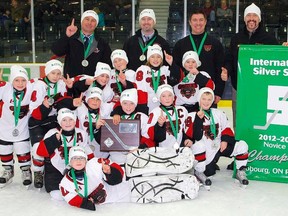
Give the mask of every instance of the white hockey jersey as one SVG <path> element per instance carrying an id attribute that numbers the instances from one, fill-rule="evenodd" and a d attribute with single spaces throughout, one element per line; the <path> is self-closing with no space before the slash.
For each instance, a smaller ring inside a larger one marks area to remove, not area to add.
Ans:
<path id="1" fill-rule="evenodd" d="M 164 126 L 166 131 L 165 136 L 163 141 L 159 142 L 159 147 L 162 147 L 173 148 L 176 142 L 179 146 L 180 145 L 182 140 L 185 123 L 188 113 L 186 109 L 182 106 L 174 106 L 176 110 L 178 117 L 178 129 L 177 140 L 175 137 L 173 133 L 173 131 L 168 118 L 165 112 L 159 107 L 157 107 L 150 112 L 149 116 L 148 127 L 149 127 L 148 132 L 149 137 L 156 142 L 158 138 L 159 134 L 155 134 L 155 125 L 158 124 L 158 119 L 162 113 L 166 118 L 166 122 Z M 168 112 L 174 125 L 175 127 L 176 125 L 176 115 L 174 111 L 174 109 L 169 109 Z"/>
<path id="2" fill-rule="evenodd" d="M 15 126 L 15 115 L 14 115 L 16 108 L 14 105 L 14 101 L 13 97 L 14 91 L 12 84 L 8 82 L 1 81 L 0 84 L 0 123 L 1 127 L 0 134 L 0 139 L 9 142 L 13 142 L 25 140 L 29 138 L 28 121 L 30 116 L 29 105 L 31 98 L 32 91 L 33 87 L 32 83 L 28 82 L 25 90 L 24 91 L 23 97 L 20 105 L 21 107 L 17 126 Z M 19 98 L 20 100 L 20 95 L 16 97 L 16 106 L 18 106 Z"/>
<path id="3" fill-rule="evenodd" d="M 64 171 L 67 165 L 65 164 L 64 143 L 62 139 L 63 137 L 62 135 L 60 139 L 61 145 L 61 146 L 57 148 L 55 148 L 53 153 L 49 155 L 47 148 L 49 148 L 45 142 L 46 139 L 59 132 L 57 128 L 53 128 L 48 131 L 40 142 L 38 147 L 37 148 L 36 152 L 39 156 L 46 157 L 50 157 L 51 163 L 60 173 L 64 173 Z M 75 128 L 75 135 L 71 136 L 66 136 L 67 153 L 69 150 L 74 144 L 75 142 L 75 146 L 80 146 L 84 148 L 86 153 L 87 154 L 89 159 L 93 158 L 95 156 L 94 155 L 91 149 L 88 144 L 87 135 L 87 133 L 81 129 L 77 128 Z"/>
<path id="4" fill-rule="evenodd" d="M 94 158 L 87 162 L 85 171 L 86 171 L 87 178 L 88 196 L 97 188 L 101 188 L 105 190 L 107 195 L 104 203 L 103 204 L 107 203 L 124 202 L 130 202 L 130 190 L 128 182 L 123 182 L 117 185 L 112 185 L 114 186 L 109 185 L 106 181 L 106 177 L 102 170 L 102 164 L 98 162 L 98 158 Z M 82 204 L 82 198 L 77 192 L 73 180 L 69 174 L 66 174 L 60 183 L 59 187 L 62 194 L 66 202 L 71 205 L 78 207 Z M 76 180 L 79 187 L 79 193 L 84 195 L 84 180 Z"/>
<path id="5" fill-rule="evenodd" d="M 144 104 L 148 106 L 149 108 L 149 112 L 150 112 L 156 107 L 160 105 L 159 101 L 157 100 L 156 102 L 156 94 L 153 87 L 152 74 L 153 73 L 156 80 L 158 76 L 158 71 L 152 70 L 149 66 L 143 65 L 137 69 L 136 73 L 135 82 L 137 86 L 138 94 L 138 103 L 139 105 Z M 170 71 L 168 66 L 161 66 L 160 71 L 159 86 L 163 84 L 167 84 L 167 77 L 170 76 Z"/>
<path id="6" fill-rule="evenodd" d="M 209 164 L 212 160 L 217 152 L 219 151 L 221 142 L 221 136 L 226 135 L 230 136 L 234 136 L 234 134 L 230 126 L 229 122 L 225 113 L 221 110 L 213 108 L 211 108 L 210 111 L 210 116 L 213 115 L 215 125 L 216 129 L 216 134 L 217 134 L 215 138 L 210 128 L 211 122 L 211 118 L 205 117 L 207 116 L 204 117 L 203 128 L 203 135 L 201 140 L 199 141 L 204 142 L 204 143 L 206 151 L 206 164 Z M 188 114 L 185 127 L 185 132 L 189 138 L 190 137 L 193 136 L 193 122 L 195 121 L 195 117 L 197 114 L 197 112 L 192 112 Z"/>

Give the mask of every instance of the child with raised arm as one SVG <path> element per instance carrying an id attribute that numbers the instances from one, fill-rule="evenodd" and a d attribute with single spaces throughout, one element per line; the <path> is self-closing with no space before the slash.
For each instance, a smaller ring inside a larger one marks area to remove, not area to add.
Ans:
<path id="1" fill-rule="evenodd" d="M 14 176 L 14 165 L 13 154 L 15 151 L 22 174 L 23 185 L 27 186 L 32 183 L 32 177 L 30 169 L 31 165 L 30 144 L 29 139 L 28 120 L 30 115 L 29 110 L 29 106 L 32 90 L 32 86 L 28 79 L 27 71 L 21 66 L 17 65 L 12 65 L 10 71 L 9 82 L 0 81 L 0 123 L 1 127 L 0 134 L 0 157 L 4 171 L 0 178 L 0 187 L 4 187 L 8 184 L 11 183 Z"/>
<path id="2" fill-rule="evenodd" d="M 157 146 L 162 147 L 173 148 L 178 149 L 180 145 L 184 140 L 185 144 L 188 140 L 183 136 L 183 132 L 185 124 L 185 120 L 188 114 L 186 109 L 182 106 L 174 106 L 174 92 L 172 86 L 166 84 L 159 86 L 157 93 L 157 97 L 160 102 L 160 106 L 157 107 L 152 110 L 149 115 L 148 128 L 149 126 L 148 133 L 150 139 L 154 141 Z"/>
<path id="3" fill-rule="evenodd" d="M 179 66 L 179 71 L 181 75 L 180 83 L 174 86 L 174 90 L 176 97 L 175 104 L 184 106 L 189 113 L 198 109 L 197 96 L 199 90 L 203 87 L 210 87 L 213 91 L 215 86 L 213 81 L 207 72 L 203 71 L 199 71 L 197 68 L 201 66 L 201 62 L 197 53 L 193 51 L 187 51 L 183 56 L 182 60 L 182 64 L 184 68 L 184 72 Z"/>
<path id="4" fill-rule="evenodd" d="M 159 101 L 157 98 L 156 93 L 159 86 L 163 84 L 170 84 L 170 76 L 176 79 L 179 75 L 179 71 L 174 69 L 175 64 L 171 64 L 172 57 L 165 52 L 165 59 L 171 66 L 163 66 L 163 60 L 164 62 L 162 49 L 157 43 L 152 46 L 148 46 L 147 57 L 147 65 L 143 65 L 138 68 L 136 72 L 135 82 L 137 87 L 139 99 L 138 104 L 138 110 L 148 115 L 148 113 L 156 107 L 160 105 Z M 173 83 L 178 83 L 177 81 Z"/>
<path id="5" fill-rule="evenodd" d="M 67 108 L 63 108 L 58 111 L 57 119 L 59 126 L 48 131 L 40 142 L 40 143 L 35 144 L 36 148 L 36 154 L 41 157 L 45 157 L 44 182 L 46 191 L 50 193 L 51 197 L 57 200 L 62 198 L 59 191 L 59 184 L 65 173 L 66 166 L 67 166 L 69 161 L 68 156 L 69 149 L 74 146 L 82 146 L 87 153 L 89 159 L 93 158 L 94 155 L 88 144 L 87 137 L 87 133 L 81 129 L 75 128 L 76 124 L 76 117 L 74 112 Z"/>
<path id="6" fill-rule="evenodd" d="M 199 103 L 199 110 L 188 114 L 185 130 L 187 135 L 194 143 L 190 142 L 186 142 L 186 146 L 191 147 L 195 158 L 198 162 L 195 167 L 195 175 L 199 180 L 203 184 L 209 188 L 212 183 L 208 177 L 214 175 L 216 172 L 216 164 L 220 156 L 230 157 L 234 157 L 236 165 L 236 179 L 243 185 L 248 185 L 249 181 L 247 180 L 245 170 L 247 165 L 248 155 L 248 146 L 246 142 L 241 140 L 236 142 L 232 129 L 230 127 L 226 114 L 222 111 L 215 108 L 211 108 L 214 100 L 214 93 L 210 88 L 204 87 L 198 93 L 197 99 Z"/>
<path id="7" fill-rule="evenodd" d="M 128 184 L 120 184 L 123 177 L 123 172 L 120 166 L 116 163 L 112 163 L 107 159 L 94 158 L 88 161 L 85 149 L 79 146 L 70 148 L 69 153 L 69 164 L 71 168 L 65 175 L 59 185 L 62 196 L 69 205 L 76 207 L 94 211 L 96 210 L 96 205 L 107 203 L 122 202 L 130 202 L 130 192 Z"/>
<path id="8" fill-rule="evenodd" d="M 68 95 L 68 90 L 72 88 L 73 82 L 69 79 L 69 75 L 66 79 L 62 77 L 63 71 L 63 64 L 58 60 L 49 60 L 45 65 L 45 77 L 37 79 L 34 84 L 33 91 L 29 108 L 31 111 L 31 116 L 29 120 L 29 128 L 30 138 L 32 146 L 32 157 L 34 176 L 34 186 L 37 188 L 43 188 L 43 178 L 44 162 L 43 158 L 38 158 L 36 152 L 35 154 L 36 149 L 34 145 L 39 142 L 50 129 L 57 127 L 57 109 L 68 106 L 69 107 L 78 104 L 77 99 L 73 100 L 73 98 Z"/>

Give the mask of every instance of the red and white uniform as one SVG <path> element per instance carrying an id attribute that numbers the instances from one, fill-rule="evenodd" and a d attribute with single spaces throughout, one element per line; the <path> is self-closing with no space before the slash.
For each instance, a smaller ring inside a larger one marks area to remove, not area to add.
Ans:
<path id="1" fill-rule="evenodd" d="M 107 158 L 109 155 L 109 153 L 100 151 L 100 145 L 93 136 L 93 140 L 91 142 L 90 135 L 89 124 L 88 109 L 87 107 L 83 102 L 82 105 L 76 109 L 76 115 L 78 119 L 77 122 L 78 127 L 87 133 L 87 135 L 88 143 L 91 149 L 93 150 L 95 157 L 100 158 Z M 92 124 L 95 125 L 97 120 L 100 118 L 102 118 L 101 116 L 103 108 L 102 103 L 101 106 L 98 116 L 92 113 L 91 116 Z"/>
<path id="2" fill-rule="evenodd" d="M 51 163 L 60 173 L 64 173 L 65 167 L 66 169 L 64 150 L 64 141 L 62 140 L 63 136 L 61 136 L 60 142 L 59 140 L 57 144 L 57 138 L 55 143 L 52 144 L 55 146 L 51 146 L 51 142 L 56 140 L 51 140 L 52 136 L 59 132 L 59 130 L 55 128 L 48 131 L 40 142 L 35 144 L 37 150 L 36 152 L 38 156 L 50 158 L 51 162 Z M 66 143 L 68 152 L 75 142 L 74 139 L 76 139 L 76 143 L 75 146 L 80 146 L 84 148 L 86 153 L 88 157 L 88 159 L 90 159 L 94 157 L 94 155 L 91 149 L 88 144 L 87 135 L 87 133 L 81 129 L 77 128 L 75 128 L 75 134 L 71 136 L 65 136 L 66 140 Z"/>
<path id="3" fill-rule="evenodd" d="M 122 92 L 120 92 L 120 90 L 117 84 L 116 77 L 116 72 L 114 68 L 112 71 L 111 69 L 111 76 L 108 84 L 113 92 L 113 99 L 108 103 L 106 104 L 109 105 L 104 107 L 106 108 L 107 106 L 108 110 L 104 112 L 110 114 L 116 107 L 120 106 L 120 96 Z M 127 85 L 125 89 L 122 84 L 119 82 L 122 88 L 122 91 L 129 88 L 134 88 L 135 86 L 135 71 L 130 69 L 128 69 L 124 71 L 126 78 L 127 82 L 128 80 Z M 106 117 L 108 117 L 107 114 Z"/>
<path id="4" fill-rule="evenodd" d="M 138 105 L 144 105 L 148 106 L 149 110 L 149 113 L 156 107 L 160 105 L 159 101 L 158 100 L 154 102 L 153 99 L 157 98 L 153 87 L 152 74 L 153 73 L 156 80 L 158 76 L 158 71 L 151 69 L 149 66 L 143 65 L 137 69 L 136 73 L 135 82 L 137 87 L 138 95 Z M 160 69 L 160 75 L 159 86 L 163 84 L 167 84 L 167 77 L 170 76 L 170 71 L 168 66 L 162 66 Z"/>
<path id="5" fill-rule="evenodd" d="M 180 146 L 183 136 L 183 132 L 185 125 L 185 121 L 187 117 L 188 113 L 186 109 L 182 106 L 174 106 L 176 110 L 178 117 L 178 127 L 177 140 L 175 137 L 169 120 L 165 112 L 159 107 L 157 107 L 150 112 L 149 116 L 148 127 L 149 127 L 148 132 L 150 139 L 159 144 L 159 148 L 160 147 L 174 148 L 174 144 L 176 143 Z M 168 112 L 175 127 L 176 127 L 176 115 L 174 111 L 174 109 L 167 109 Z M 163 126 L 162 129 L 158 124 L 158 119 L 162 114 L 166 117 L 166 121 Z"/>
<path id="6" fill-rule="evenodd" d="M 104 202 L 99 204 L 113 203 L 118 202 L 130 202 L 130 190 L 128 182 L 123 182 L 119 184 L 111 186 L 106 182 L 109 182 L 102 170 L 102 165 L 98 158 L 93 158 L 87 162 L 85 170 L 86 172 L 87 178 L 88 196 L 98 189 L 105 190 L 107 195 Z M 64 177 L 59 185 L 61 193 L 65 200 L 68 204 L 76 207 L 80 207 L 83 201 L 83 199 L 76 191 L 75 185 L 69 171 Z M 84 195 L 84 179 L 80 180 L 76 180 L 78 185 L 80 194 Z M 110 164 L 110 166 L 116 169 L 121 170 L 120 166 L 114 163 Z"/>
<path id="7" fill-rule="evenodd" d="M 215 85 L 208 73 L 203 71 L 201 71 L 196 75 L 188 74 L 184 80 L 187 80 L 187 82 L 183 82 L 183 80 L 178 84 L 174 86 L 174 92 L 176 97 L 175 104 L 178 105 L 182 105 L 186 104 L 189 105 L 193 105 L 197 103 L 197 95 L 199 91 L 202 87 L 208 87 L 214 90 Z"/>
<path id="8" fill-rule="evenodd" d="M 230 126 L 229 122 L 225 113 L 221 110 L 216 109 L 211 107 L 210 112 L 210 116 L 213 115 L 213 117 L 216 129 L 216 134 L 215 139 L 210 127 L 212 119 L 205 116 L 203 123 L 203 134 L 202 139 L 193 143 L 192 147 L 192 151 L 195 156 L 195 158 L 198 162 L 195 168 L 197 170 L 204 173 L 206 165 L 210 164 L 213 159 L 220 148 L 221 141 L 223 141 L 234 140 L 234 134 Z M 236 166 L 238 170 L 242 166 L 246 166 L 247 162 L 248 154 L 248 145 L 244 142 L 236 142 L 235 146 L 231 155 L 236 157 Z M 193 112 L 188 114 L 186 122 L 185 132 L 188 137 L 193 137 L 195 132 L 193 128 L 194 126 L 195 118 L 198 112 Z"/>
<path id="9" fill-rule="evenodd" d="M 40 78 L 34 83 L 33 94 L 32 92 L 31 102 L 29 108 L 30 108 L 32 117 L 37 120 L 41 120 L 44 118 L 42 117 L 43 113 L 41 111 L 40 107 L 43 103 L 44 99 L 48 97 L 48 92 L 50 89 L 50 96 L 53 96 L 57 83 L 57 91 L 54 97 L 53 97 L 55 102 L 60 98 L 66 96 L 67 90 L 66 85 L 63 80 L 60 79 L 56 84 L 54 84 L 50 83 L 49 85 L 41 78 Z M 52 109 L 49 114 L 48 116 L 50 116 L 57 115 L 57 111 L 53 106 Z"/>
<path id="10" fill-rule="evenodd" d="M 12 84 L 8 82 L 0 81 L 0 124 L 1 128 L 0 133 L 0 157 L 3 165 L 13 166 L 14 163 L 13 158 L 13 150 L 16 153 L 21 167 L 26 166 L 31 164 L 30 147 L 29 138 L 28 121 L 30 114 L 29 109 L 29 105 L 31 98 L 33 84 L 28 82 L 26 87 L 24 91 L 23 97 L 20 104 L 21 107 L 17 126 L 15 126 L 15 120 L 14 116 L 16 108 L 14 105 L 14 97 L 13 99 L 14 90 Z M 16 106 L 18 106 L 20 95 L 16 96 Z M 17 128 L 18 134 L 13 136 L 13 131 Z"/>

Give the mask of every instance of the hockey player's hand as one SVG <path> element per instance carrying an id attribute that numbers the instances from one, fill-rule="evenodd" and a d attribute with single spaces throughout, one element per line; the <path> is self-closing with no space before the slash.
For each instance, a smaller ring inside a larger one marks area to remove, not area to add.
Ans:
<path id="1" fill-rule="evenodd" d="M 43 103 L 43 105 L 47 108 L 51 107 L 50 106 L 48 100 L 47 96 L 46 98 L 45 96 Z"/>
<path id="2" fill-rule="evenodd" d="M 198 117 L 201 119 L 203 119 L 205 115 L 205 114 L 202 108 L 200 108 L 200 109 L 197 113 Z"/>
<path id="3" fill-rule="evenodd" d="M 85 85 L 89 86 L 94 82 L 95 78 L 91 79 L 92 78 L 87 78 L 85 81 Z"/>
<path id="4" fill-rule="evenodd" d="M 1 68 L 0 71 L 0 81 L 3 81 L 3 68 Z"/>
<path id="5" fill-rule="evenodd" d="M 121 116 L 117 114 L 116 114 L 114 115 L 113 116 L 113 123 L 114 125 L 118 125 L 119 124 L 121 120 Z"/>
<path id="6" fill-rule="evenodd" d="M 100 117 L 96 123 L 96 128 L 97 130 L 101 128 L 100 127 L 104 125 L 105 124 L 105 120 L 104 119 L 100 119 Z"/>
<path id="7" fill-rule="evenodd" d="M 107 174 L 111 174 L 111 169 L 110 165 L 106 163 L 106 162 L 102 157 L 101 160 L 103 173 Z"/>
<path id="8" fill-rule="evenodd" d="M 71 23 L 66 29 L 66 36 L 69 37 L 70 37 L 76 33 L 78 29 L 77 26 L 74 25 L 74 23 L 75 19 L 73 18 Z"/>
<path id="9" fill-rule="evenodd" d="M 221 70 L 222 70 L 221 73 L 221 78 L 223 81 L 227 81 L 228 79 L 228 70 L 226 68 L 222 67 Z"/>
<path id="10" fill-rule="evenodd" d="M 60 141 L 62 132 L 62 129 L 59 129 L 61 130 L 57 132 L 56 135 L 57 140 Z"/>
<path id="11" fill-rule="evenodd" d="M 73 86 L 73 78 L 72 80 L 69 76 L 69 74 L 67 74 L 67 79 L 64 77 L 62 77 L 63 82 L 66 84 L 67 88 L 70 88 L 70 90 Z"/>
<path id="12" fill-rule="evenodd" d="M 220 144 L 220 152 L 223 152 L 227 147 L 228 143 L 224 141 L 223 140 Z"/>
<path id="13" fill-rule="evenodd" d="M 74 107 L 78 107 L 81 106 L 83 98 L 83 94 L 82 92 L 79 98 L 74 98 L 73 101 L 73 105 Z"/>
<path id="14" fill-rule="evenodd" d="M 162 108 L 161 110 L 161 114 L 158 119 L 158 124 L 161 128 L 163 126 L 166 121 L 166 116 L 165 118 Z"/>
<path id="15" fill-rule="evenodd" d="M 171 55 L 167 54 L 165 50 L 164 51 L 165 61 L 171 66 L 173 62 L 173 57 Z"/>
<path id="16" fill-rule="evenodd" d="M 193 75 L 196 75 L 200 72 L 196 69 L 198 68 L 193 68 L 188 72 Z"/>
<path id="17" fill-rule="evenodd" d="M 99 204 L 105 202 L 106 198 L 107 195 L 105 190 L 103 184 L 100 183 L 98 187 L 92 192 L 88 198 L 88 199 L 92 198 L 93 200 L 91 201 L 95 204 Z"/>
<path id="18" fill-rule="evenodd" d="M 186 139 L 184 142 L 184 146 L 187 147 L 191 147 L 193 143 L 190 139 Z"/>

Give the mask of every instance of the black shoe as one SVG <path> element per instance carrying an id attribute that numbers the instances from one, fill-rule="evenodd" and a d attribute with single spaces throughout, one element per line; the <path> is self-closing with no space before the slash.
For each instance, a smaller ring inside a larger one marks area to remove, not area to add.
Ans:
<path id="1" fill-rule="evenodd" d="M 227 170 L 234 170 L 234 161 L 233 161 L 227 166 Z"/>

